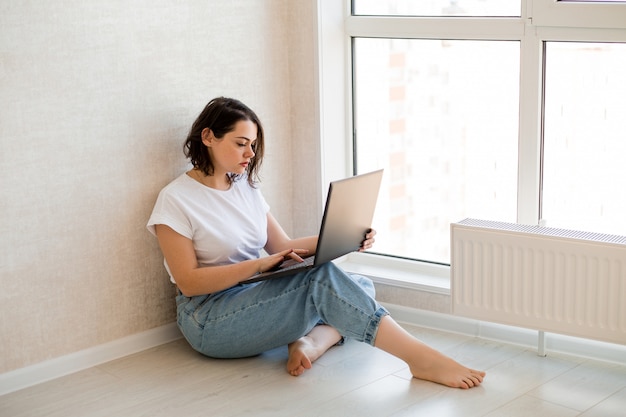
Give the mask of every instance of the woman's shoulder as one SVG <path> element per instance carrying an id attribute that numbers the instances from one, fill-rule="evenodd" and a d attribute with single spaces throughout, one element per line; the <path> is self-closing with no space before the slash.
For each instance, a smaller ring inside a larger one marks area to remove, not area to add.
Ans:
<path id="1" fill-rule="evenodd" d="M 187 190 L 193 187 L 194 180 L 189 177 L 186 172 L 185 172 L 180 175 L 174 179 L 164 187 L 162 189 L 160 193 L 163 194 L 174 194 L 182 192 L 187 192 Z"/>
<path id="2" fill-rule="evenodd" d="M 159 195 L 161 199 L 166 199 L 183 200 L 201 198 L 218 199 L 216 200 L 238 198 L 235 196 L 257 196 L 261 194 L 258 186 L 251 186 L 248 182 L 245 176 L 233 179 L 231 186 L 227 191 L 216 190 L 202 185 L 185 173 L 183 173 L 168 184 L 160 191 Z"/>
<path id="3" fill-rule="evenodd" d="M 184 173 L 177 177 L 162 188 L 158 194 L 156 206 L 173 205 L 177 206 L 184 203 L 187 200 L 196 198 L 193 183 L 194 180 L 188 177 L 186 173 Z"/>

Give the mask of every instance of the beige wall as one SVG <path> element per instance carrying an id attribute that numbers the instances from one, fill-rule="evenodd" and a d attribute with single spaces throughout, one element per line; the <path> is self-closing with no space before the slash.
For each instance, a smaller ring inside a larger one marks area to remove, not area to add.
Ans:
<path id="1" fill-rule="evenodd" d="M 318 186 L 319 156 L 315 76 L 315 2 L 282 0 L 110 1 L 98 2 L 54 0 L 32 2 L 3 0 L 0 10 L 0 371 L 5 372 L 78 351 L 174 321 L 173 292 L 165 274 L 157 244 L 144 227 L 159 189 L 187 167 L 180 148 L 191 122 L 209 99 L 220 94 L 240 98 L 258 112 L 266 127 L 269 150 L 262 174 L 264 192 L 276 215 L 288 231 L 297 234 L 314 232 L 319 215 L 315 198 L 296 190 L 302 185 Z"/>

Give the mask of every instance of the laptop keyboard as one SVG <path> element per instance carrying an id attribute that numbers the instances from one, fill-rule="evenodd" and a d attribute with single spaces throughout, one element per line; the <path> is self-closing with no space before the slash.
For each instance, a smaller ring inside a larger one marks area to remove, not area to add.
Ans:
<path id="1" fill-rule="evenodd" d="M 306 258 L 305 259 L 304 257 L 303 262 L 299 262 L 292 260 L 285 261 L 278 269 L 279 270 L 290 270 L 312 265 L 314 262 L 315 256 L 311 256 Z"/>

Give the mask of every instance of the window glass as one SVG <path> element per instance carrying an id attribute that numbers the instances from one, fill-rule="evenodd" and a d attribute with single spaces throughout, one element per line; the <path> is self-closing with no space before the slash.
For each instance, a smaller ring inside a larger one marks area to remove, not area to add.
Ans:
<path id="1" fill-rule="evenodd" d="M 521 0 L 353 0 L 353 13 L 356 15 L 376 15 L 399 16 L 520 16 L 521 5 Z"/>
<path id="2" fill-rule="evenodd" d="M 545 113 L 543 170 L 542 215 L 549 226 L 626 235 L 626 140 L 626 44 L 607 43 L 546 42 Z"/>
<path id="3" fill-rule="evenodd" d="M 474 217 L 514 222 L 516 218 L 517 152 L 520 48 L 516 41 L 464 41 L 355 38 L 354 43 L 354 99 L 355 163 L 357 174 L 384 167 L 386 172 L 373 226 L 378 230 L 376 251 L 397 256 L 449 264 L 449 224 L 467 217 Z"/>

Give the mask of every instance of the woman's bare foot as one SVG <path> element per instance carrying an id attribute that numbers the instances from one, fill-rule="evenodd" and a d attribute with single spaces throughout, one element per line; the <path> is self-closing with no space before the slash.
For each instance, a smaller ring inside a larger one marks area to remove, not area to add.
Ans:
<path id="1" fill-rule="evenodd" d="M 451 387 L 456 388 L 468 389 L 480 385 L 485 377 L 485 372 L 475 370 L 467 368 L 448 357 L 424 345 L 423 355 L 417 364 L 409 362 L 409 368 L 412 375 L 416 378 L 431 381 Z"/>
<path id="2" fill-rule="evenodd" d="M 381 320 L 376 337 L 375 346 L 403 360 L 407 363 L 412 374 L 416 378 L 431 381 L 451 387 L 466 389 L 478 386 L 482 383 L 485 373 L 468 368 L 419 341 L 406 331 L 389 316 L 384 316 Z"/>
<path id="3" fill-rule="evenodd" d="M 337 343 L 341 339 L 341 335 L 332 327 L 325 325 L 318 325 L 308 335 L 304 336 L 296 341 L 289 344 L 288 349 L 289 355 L 287 363 L 287 371 L 294 376 L 299 376 L 306 370 L 312 368 L 312 363 L 325 353 L 328 349 Z"/>
<path id="4" fill-rule="evenodd" d="M 306 369 L 310 369 L 317 353 L 312 344 L 308 339 L 307 335 L 288 345 L 289 357 L 287 363 L 287 371 L 294 376 L 300 376 Z"/>

